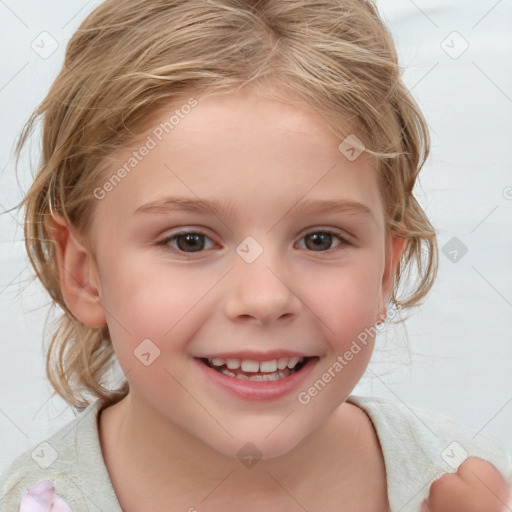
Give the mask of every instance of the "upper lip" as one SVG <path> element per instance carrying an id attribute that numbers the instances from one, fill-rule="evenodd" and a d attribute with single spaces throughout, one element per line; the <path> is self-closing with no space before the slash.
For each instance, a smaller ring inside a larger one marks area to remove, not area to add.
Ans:
<path id="1" fill-rule="evenodd" d="M 305 357 L 316 357 L 316 356 L 294 351 L 286 350 L 274 350 L 265 352 L 254 351 L 232 352 L 225 352 L 213 354 L 195 356 L 201 358 L 211 359 L 215 358 L 228 359 L 253 360 L 256 361 L 268 361 L 281 358 Z"/>

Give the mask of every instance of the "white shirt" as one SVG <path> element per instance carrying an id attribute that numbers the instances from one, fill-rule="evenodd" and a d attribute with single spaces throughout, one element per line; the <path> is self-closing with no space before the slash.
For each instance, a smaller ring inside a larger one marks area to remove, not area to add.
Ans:
<path id="1" fill-rule="evenodd" d="M 460 464 L 469 456 L 477 457 L 492 463 L 507 482 L 512 482 L 512 464 L 510 456 L 494 439 L 477 433 L 451 418 L 425 409 L 411 408 L 403 404 L 382 398 L 350 396 L 346 401 L 364 409 L 374 425 L 382 450 L 386 468 L 388 499 L 392 512 L 418 512 L 421 502 L 428 497 L 431 482 L 445 473 L 455 472 Z M 66 501 L 74 512 L 122 512 L 111 483 L 101 450 L 97 423 L 100 401 L 96 400 L 71 421 L 51 437 L 39 444 L 37 450 L 29 449 L 15 459 L 0 477 L 0 512 L 18 512 L 20 501 L 27 488 L 44 480 L 54 480 L 56 495 Z"/>

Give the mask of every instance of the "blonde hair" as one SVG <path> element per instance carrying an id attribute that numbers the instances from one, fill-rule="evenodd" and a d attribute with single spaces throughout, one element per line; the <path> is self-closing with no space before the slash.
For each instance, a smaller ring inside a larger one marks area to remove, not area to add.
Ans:
<path id="1" fill-rule="evenodd" d="M 393 40 L 372 1 L 350 0 L 106 0 L 86 18 L 68 43 L 64 64 L 45 99 L 32 114 L 19 137 L 16 149 L 18 158 L 37 119 L 43 118 L 42 155 L 39 170 L 21 205 L 25 207 L 25 246 L 36 274 L 52 298 L 64 311 L 57 322 L 47 354 L 46 373 L 55 391 L 78 412 L 88 406 L 87 392 L 108 405 L 127 395 L 129 388 L 126 380 L 115 391 L 104 387 L 104 380 L 115 359 L 107 325 L 95 330 L 79 322 L 66 305 L 60 287 L 56 252 L 49 230 L 50 215 L 59 213 L 83 235 L 87 234 L 96 201 L 93 192 L 102 180 L 102 166 L 110 154 L 128 144 L 153 112 L 185 95 L 234 91 L 250 84 L 277 83 L 285 98 L 297 98 L 324 118 L 341 138 L 353 133 L 364 143 L 365 153 L 375 159 L 386 216 L 386 232 L 406 239 L 406 247 L 394 276 L 392 302 L 401 309 L 416 306 L 431 288 L 437 272 L 438 251 L 435 231 L 411 191 L 430 149 L 428 129 L 419 107 L 404 86 Z M 407 271 L 408 275 L 416 262 L 418 284 L 408 296 L 399 300 L 397 293 Z"/>

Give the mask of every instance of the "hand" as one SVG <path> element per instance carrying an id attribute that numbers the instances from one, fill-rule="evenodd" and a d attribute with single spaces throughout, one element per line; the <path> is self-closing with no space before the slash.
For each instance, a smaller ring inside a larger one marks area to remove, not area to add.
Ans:
<path id="1" fill-rule="evenodd" d="M 512 500 L 510 494 L 510 488 L 496 469 L 490 463 L 474 457 L 470 457 L 460 465 L 456 473 L 449 473 L 434 481 L 431 485 L 428 499 L 422 503 L 421 512 L 500 512 L 511 511 Z"/>

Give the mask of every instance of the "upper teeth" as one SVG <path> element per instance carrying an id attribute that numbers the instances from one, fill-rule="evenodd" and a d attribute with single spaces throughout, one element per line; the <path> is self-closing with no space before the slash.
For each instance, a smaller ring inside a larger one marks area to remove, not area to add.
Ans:
<path id="1" fill-rule="evenodd" d="M 254 360 L 244 359 L 243 360 L 237 359 L 231 359 L 213 358 L 208 360 L 213 366 L 221 366 L 225 365 L 230 369 L 236 369 L 240 368 L 245 372 L 260 372 L 267 373 L 274 372 L 278 369 L 282 370 L 286 368 L 293 369 L 298 363 L 303 361 L 304 357 L 296 357 L 290 358 L 284 357 L 282 358 L 259 362 Z"/>

